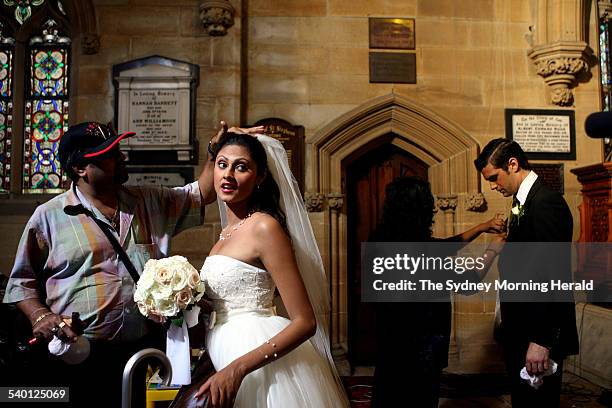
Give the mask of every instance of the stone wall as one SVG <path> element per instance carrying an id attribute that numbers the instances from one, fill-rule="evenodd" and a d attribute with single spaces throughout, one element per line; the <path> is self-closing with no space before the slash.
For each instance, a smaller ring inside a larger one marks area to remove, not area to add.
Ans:
<path id="1" fill-rule="evenodd" d="M 463 129 L 483 146 L 491 139 L 505 136 L 504 108 L 558 109 L 550 101 L 550 91 L 527 55 L 532 47 L 537 17 L 533 1 L 475 0 L 456 2 L 444 0 L 418 0 L 395 2 L 385 0 L 353 1 L 300 1 L 257 0 L 249 2 L 248 41 L 248 121 L 252 123 L 265 117 L 277 117 L 305 126 L 307 144 L 324 127 L 352 109 L 379 96 L 396 93 L 425 106 Z M 370 84 L 368 72 L 368 17 L 400 17 L 415 18 L 417 73 L 417 83 L 408 85 L 386 84 Z M 499 349 L 492 339 L 495 305 L 474 297 L 455 301 L 453 324 L 453 343 L 450 369 L 459 372 L 495 371 L 501 368 Z M 602 161 L 601 142 L 585 137 L 583 123 L 588 114 L 599 109 L 598 70 L 593 68 L 593 79 L 582 82 L 574 89 L 576 121 L 577 160 L 564 162 L 565 196 L 576 220 L 575 239 L 579 235 L 578 205 L 581 201 L 578 182 L 570 172 L 571 168 Z M 467 211 L 463 203 L 465 196 L 460 194 L 452 225 L 439 228 L 439 234 L 457 233 L 499 212 L 509 213 L 510 203 L 483 183 L 482 191 L 488 204 L 487 213 Z M 318 236 L 322 238 L 324 258 L 329 260 L 344 254 L 329 254 L 329 226 L 325 222 L 314 224 Z M 307 163 L 306 191 L 317 188 L 313 184 L 315 170 Z M 593 18 L 590 32 L 597 32 Z M 591 38 L 590 45 L 596 50 L 597 44 Z M 562 24 L 556 19 L 551 25 Z"/>
<path id="2" fill-rule="evenodd" d="M 208 140 L 215 133 L 221 119 L 233 124 L 239 123 L 240 91 L 240 0 L 231 1 L 236 10 L 235 24 L 226 37 L 212 37 L 208 36 L 200 21 L 198 0 L 179 0 L 175 1 L 155 0 L 148 1 L 134 0 L 94 0 L 100 36 L 100 48 L 98 54 L 84 55 L 77 46 L 73 53 L 71 124 L 91 119 L 105 123 L 114 119 L 114 90 L 112 80 L 112 65 L 153 55 L 158 55 L 200 65 L 200 81 L 197 93 L 196 133 L 200 143 L 200 157 L 205 159 Z M 201 264 L 205 255 L 216 241 L 218 213 L 214 206 L 207 213 L 205 226 L 183 233 L 175 242 L 176 251 L 186 255 L 197 265 Z M 8 274 L 12 265 L 14 253 L 24 222 L 18 227 L 21 217 L 6 217 L 1 213 L 0 222 L 3 226 L 10 225 L 10 234 L 4 234 L 0 240 L 6 250 L 0 259 L 2 272 Z M 14 206 L 8 207 L 2 206 L 3 212 L 12 213 Z M 200 166 L 196 166 L 195 175 L 199 174 Z M 23 214 L 23 209 L 16 212 Z"/>
<path id="3" fill-rule="evenodd" d="M 234 123 L 239 123 L 241 97 L 247 106 L 246 117 L 249 124 L 265 117 L 277 117 L 305 126 L 307 143 L 323 127 L 350 110 L 379 96 L 396 93 L 426 107 L 464 130 L 483 146 L 489 139 L 505 136 L 504 108 L 558 108 L 549 103 L 549 90 L 527 56 L 533 37 L 537 21 L 532 0 L 403 0 L 252 0 L 248 2 L 248 72 L 244 73 L 248 81 L 248 94 L 241 95 L 240 49 L 241 45 L 241 0 L 230 0 L 236 11 L 235 25 L 225 37 L 212 38 L 206 34 L 199 21 L 199 0 L 94 0 L 100 36 L 100 51 L 94 55 L 75 55 L 72 123 L 92 119 L 105 122 L 114 118 L 111 70 L 113 64 L 156 54 L 200 65 L 196 126 L 202 158 L 206 157 L 206 144 L 221 119 Z M 368 17 L 415 17 L 417 72 L 417 83 L 409 85 L 370 84 L 368 72 Z M 473 298 L 456 303 L 454 315 L 454 340 L 451 370 L 473 372 L 499 369 L 497 350 L 491 335 L 495 307 Z M 594 67 L 591 78 L 585 78 L 574 90 L 575 99 L 577 160 L 565 162 L 565 196 L 574 214 L 576 239 L 579 231 L 577 206 L 581 201 L 578 182 L 569 169 L 602 161 L 602 142 L 586 138 L 583 125 L 586 115 L 599 109 L 598 69 Z M 198 266 L 214 242 L 219 231 L 217 210 L 214 205 L 208 208 L 205 226 L 184 233 L 175 240 L 174 252 L 186 255 Z M 499 212 L 508 213 L 510 203 L 483 183 L 482 190 L 488 203 L 488 213 L 467 212 L 461 197 L 451 225 L 444 232 L 458 232 Z M 0 221 L 4 229 L 0 242 L 5 250 L 0 257 L 0 271 L 9 273 L 17 242 L 27 215 L 4 206 Z M 325 259 L 340 255 L 329 253 L 328 220 L 325 213 L 313 213 L 311 218 Z M 307 159 L 306 173 L 317 172 Z M 312 188 L 312 178 L 307 178 L 306 191 Z M 588 44 L 598 50 L 592 34 Z M 589 30 L 597 32 L 593 17 Z"/>

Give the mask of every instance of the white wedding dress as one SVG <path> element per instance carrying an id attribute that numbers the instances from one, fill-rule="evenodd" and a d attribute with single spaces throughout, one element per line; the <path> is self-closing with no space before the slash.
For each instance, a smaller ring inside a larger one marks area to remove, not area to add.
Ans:
<path id="1" fill-rule="evenodd" d="M 270 274 L 265 270 L 224 255 L 213 255 L 206 258 L 200 275 L 206 284 L 206 295 L 213 301 L 216 316 L 213 329 L 209 331 L 206 341 L 209 353 L 216 370 L 220 370 L 239 357 L 259 346 L 285 328 L 291 322 L 287 319 L 276 315 L 273 305 L 275 286 Z M 244 379 L 237 394 L 234 407 L 239 408 L 263 407 L 270 408 L 332 408 L 343 407 L 346 400 L 335 381 L 327 360 L 322 357 L 313 346 L 310 341 L 306 341 L 294 350 L 247 375 Z"/>

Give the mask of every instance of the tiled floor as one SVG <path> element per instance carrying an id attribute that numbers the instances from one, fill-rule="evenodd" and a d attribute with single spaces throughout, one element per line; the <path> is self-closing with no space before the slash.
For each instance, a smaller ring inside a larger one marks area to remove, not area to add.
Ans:
<path id="1" fill-rule="evenodd" d="M 507 388 L 504 377 L 500 375 L 477 375 L 473 376 L 445 375 L 441 392 L 439 408 L 511 408 L 510 397 L 507 393 Z M 563 377 L 564 383 L 561 398 L 561 408 L 599 408 L 612 407 L 612 405 L 604 405 L 598 402 L 602 391 L 601 388 L 573 374 L 566 372 Z M 356 370 L 355 374 L 358 374 L 359 381 L 351 381 L 352 385 L 347 387 L 351 396 L 351 407 L 356 408 L 369 408 L 371 395 L 371 375 L 373 371 L 365 366 Z"/>

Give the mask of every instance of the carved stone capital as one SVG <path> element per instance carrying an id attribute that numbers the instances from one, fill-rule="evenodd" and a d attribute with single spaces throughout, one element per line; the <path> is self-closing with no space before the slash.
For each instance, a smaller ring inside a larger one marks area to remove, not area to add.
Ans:
<path id="1" fill-rule="evenodd" d="M 305 204 L 308 212 L 318 212 L 322 211 L 323 207 L 324 199 L 324 195 L 320 193 L 312 192 L 305 192 Z"/>
<path id="2" fill-rule="evenodd" d="M 571 89 L 575 86 L 578 77 L 589 72 L 590 68 L 594 63 L 593 51 L 586 43 L 579 41 L 562 41 L 553 43 L 535 46 L 528 55 L 534 63 L 537 72 L 551 89 L 551 102 L 556 105 L 563 106 L 570 106 L 573 102 L 573 94 Z"/>
<path id="3" fill-rule="evenodd" d="M 340 193 L 331 193 L 326 195 L 328 207 L 332 210 L 339 210 L 342 208 L 344 200 L 344 195 Z"/>
<path id="4" fill-rule="evenodd" d="M 458 199 L 457 195 L 438 195 L 437 198 L 436 202 L 436 206 L 439 210 L 446 211 L 450 210 L 453 211 L 456 209 L 458 203 Z"/>
<path id="5" fill-rule="evenodd" d="M 612 2 L 609 1 L 611 0 L 599 0 L 597 6 L 599 13 L 599 17 L 601 18 L 605 18 L 603 17 L 609 18 L 612 14 Z"/>
<path id="6" fill-rule="evenodd" d="M 224 36 L 227 34 L 227 30 L 234 25 L 235 10 L 228 0 L 205 0 L 200 5 L 200 19 L 205 29 L 210 36 Z"/>
<path id="7" fill-rule="evenodd" d="M 481 212 L 486 211 L 487 203 L 483 194 L 479 192 L 477 193 L 470 193 L 465 199 L 465 204 L 466 210 L 476 212 Z"/>
<path id="8" fill-rule="evenodd" d="M 83 54 L 90 55 L 99 53 L 100 43 L 100 36 L 94 33 L 85 33 L 82 35 L 81 46 Z"/>

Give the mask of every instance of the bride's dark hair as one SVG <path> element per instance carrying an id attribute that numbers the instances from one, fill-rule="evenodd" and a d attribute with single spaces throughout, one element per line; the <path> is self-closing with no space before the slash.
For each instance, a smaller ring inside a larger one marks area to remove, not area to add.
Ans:
<path id="1" fill-rule="evenodd" d="M 248 135 L 229 132 L 225 132 L 221 137 L 219 142 L 213 148 L 215 162 L 217 155 L 222 148 L 229 145 L 236 145 L 246 148 L 257 167 L 257 175 L 264 175 L 262 182 L 253 190 L 249 199 L 249 210 L 253 212 L 263 212 L 269 214 L 277 220 L 285 231 L 287 231 L 286 218 L 284 213 L 280 207 L 280 191 L 269 171 L 267 163 L 267 156 L 264 148 L 256 137 Z"/>

